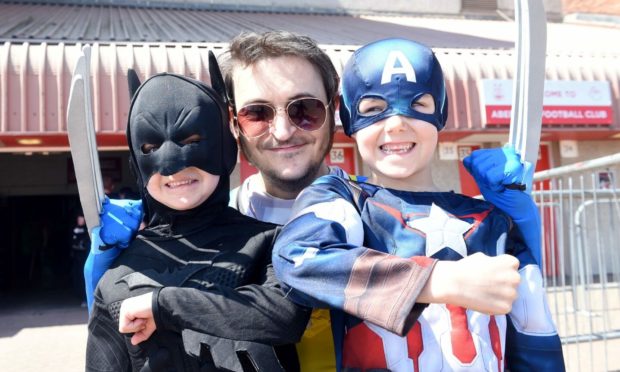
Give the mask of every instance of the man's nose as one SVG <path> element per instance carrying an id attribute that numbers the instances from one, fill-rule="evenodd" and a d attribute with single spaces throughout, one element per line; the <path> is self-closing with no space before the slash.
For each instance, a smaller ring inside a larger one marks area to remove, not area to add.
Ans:
<path id="1" fill-rule="evenodd" d="M 298 128 L 292 124 L 289 119 L 285 109 L 281 108 L 277 108 L 273 121 L 270 127 L 270 132 L 273 137 L 279 141 L 285 141 L 289 139 L 294 133 Z"/>

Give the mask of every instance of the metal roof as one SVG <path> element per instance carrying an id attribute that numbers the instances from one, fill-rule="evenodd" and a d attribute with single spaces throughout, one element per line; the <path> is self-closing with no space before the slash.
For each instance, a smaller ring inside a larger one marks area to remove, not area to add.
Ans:
<path id="1" fill-rule="evenodd" d="M 77 44 L 37 44 L 5 42 L 0 48 L 0 135 L 41 134 L 62 134 L 66 131 L 65 116 L 72 70 L 81 46 Z M 124 136 L 129 102 L 126 79 L 127 68 L 134 68 L 143 79 L 156 73 L 166 71 L 192 76 L 199 79 L 208 80 L 207 52 L 212 49 L 218 55 L 226 44 L 182 44 L 170 45 L 151 43 L 147 44 L 93 44 L 92 56 L 93 105 L 97 132 L 103 134 L 114 134 Z M 512 53 L 507 51 L 456 50 L 438 48 L 435 52 L 443 67 L 448 87 L 450 115 L 444 136 L 457 139 L 473 132 L 486 131 L 482 124 L 479 79 L 512 79 L 513 61 Z M 620 66 L 615 58 L 608 58 L 581 56 L 549 56 L 547 63 L 547 78 L 559 80 L 610 80 L 613 97 L 614 124 L 609 128 L 599 128 L 598 132 L 620 131 Z M 339 71 L 355 48 L 339 48 L 323 46 Z M 590 126 L 582 129 L 595 134 L 597 128 Z M 572 130 L 581 130 L 571 125 Z"/>
<path id="2" fill-rule="evenodd" d="M 0 48 L 0 152 L 17 146 L 11 142 L 20 136 L 39 135 L 55 139 L 55 146 L 66 146 L 66 108 L 72 71 L 82 42 L 96 37 L 92 52 L 93 105 L 98 136 L 113 138 L 108 144 L 118 144 L 123 142 L 129 102 L 126 79 L 126 70 L 133 67 L 143 79 L 159 72 L 170 71 L 208 80 L 207 51 L 213 49 L 217 55 L 226 47 L 225 41 L 243 30 L 287 29 L 310 35 L 320 42 L 339 71 L 359 44 L 398 32 L 433 46 L 444 70 L 448 86 L 450 113 L 446 130 L 441 132 L 442 140 L 458 140 L 472 133 L 493 133 L 482 125 L 479 79 L 511 79 L 513 67 L 512 44 L 512 24 L 508 22 L 400 17 L 352 17 L 168 10 L 82 6 L 57 6 L 0 4 Z M 599 28 L 549 24 L 547 80 L 609 80 L 612 90 L 614 119 L 612 126 L 597 128 L 592 126 L 581 128 L 572 126 L 570 130 L 592 138 L 607 138 L 620 130 L 620 43 L 609 43 L 607 48 L 600 47 L 603 38 L 598 36 Z M 153 37 L 166 42 L 114 41 L 110 35 L 134 36 L 135 32 L 120 31 L 142 28 L 145 41 Z M 191 42 L 173 42 L 169 40 L 186 34 Z M 617 35 L 620 41 L 620 30 L 602 29 L 609 35 Z M 547 134 L 561 132 L 561 127 L 545 128 Z M 563 34 L 567 40 L 557 44 Z M 106 140 L 98 142 L 105 148 Z M 469 35 L 458 34 L 467 31 Z"/>
<path id="3" fill-rule="evenodd" d="M 41 43 L 109 42 L 220 43 L 226 42 L 243 31 L 286 30 L 312 36 L 319 44 L 344 45 L 361 45 L 381 38 L 398 36 L 413 39 L 435 48 L 498 49 L 513 49 L 516 31 L 513 21 L 508 20 L 465 19 L 456 17 L 368 16 L 295 14 L 228 11 L 217 11 L 202 9 L 180 9 L 64 4 L 53 5 L 47 4 L 9 3 L 0 1 L 0 41 Z M 548 22 L 548 53 L 620 55 L 620 44 L 612 40 L 620 40 L 620 27 L 602 27 Z"/>
<path id="4" fill-rule="evenodd" d="M 512 48 L 512 43 L 482 36 L 471 36 L 456 32 L 448 32 L 409 25 L 388 22 L 383 20 L 343 15 L 324 15 L 215 11 L 196 9 L 174 9 L 84 5 L 59 5 L 0 3 L 0 40 L 15 42 L 113 42 L 226 42 L 243 31 L 286 30 L 309 35 L 322 44 L 350 44 L 359 45 L 382 38 L 397 36 L 412 38 L 433 47 L 496 48 Z"/>

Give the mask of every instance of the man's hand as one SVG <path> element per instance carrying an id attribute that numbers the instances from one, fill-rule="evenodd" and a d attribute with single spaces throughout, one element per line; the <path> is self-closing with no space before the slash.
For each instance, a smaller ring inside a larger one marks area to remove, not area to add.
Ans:
<path id="1" fill-rule="evenodd" d="M 154 320 L 152 308 L 152 297 L 153 293 L 151 292 L 124 300 L 121 305 L 119 320 L 119 332 L 124 333 L 135 333 L 131 338 L 131 344 L 136 345 L 147 340 L 153 333 L 156 329 L 156 325 Z"/>
<path id="2" fill-rule="evenodd" d="M 514 257 L 506 254 L 495 257 L 490 257 L 479 252 L 458 261 L 440 261 L 436 263 L 430 278 L 417 302 L 442 303 L 455 305 L 490 315 L 510 313 L 512 305 L 517 296 L 517 289 L 520 282 L 520 276 L 518 272 L 519 261 Z"/>
<path id="3" fill-rule="evenodd" d="M 519 183 L 527 183 L 527 179 L 531 178 L 533 173 L 528 164 L 522 164 L 519 156 L 511 146 L 505 146 L 501 148 L 477 150 L 463 160 L 464 166 L 474 178 L 484 198 L 510 216 L 519 229 L 525 242 L 538 264 L 541 264 L 541 231 L 540 216 L 537 207 L 529 194 L 509 186 Z"/>
<path id="4" fill-rule="evenodd" d="M 142 204 L 142 200 L 134 200 L 124 199 L 122 200 L 110 199 L 106 197 L 103 203 L 103 210 L 101 214 L 101 228 L 99 233 L 102 241 L 109 246 L 116 246 L 122 248 L 126 248 L 129 244 L 138 230 L 143 217 Z"/>

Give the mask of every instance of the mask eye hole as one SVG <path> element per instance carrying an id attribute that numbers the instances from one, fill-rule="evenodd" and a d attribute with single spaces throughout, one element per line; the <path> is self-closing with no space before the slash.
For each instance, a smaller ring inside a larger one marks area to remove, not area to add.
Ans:
<path id="1" fill-rule="evenodd" d="M 368 117 L 377 115 L 383 112 L 387 109 L 387 103 L 384 99 L 376 97 L 368 97 L 361 99 L 358 105 L 358 114 L 364 117 Z"/>
<path id="2" fill-rule="evenodd" d="M 159 145 L 151 144 L 146 143 L 148 144 L 144 144 L 141 146 L 141 150 L 143 154 L 149 154 L 155 152 L 159 147 Z"/>
<path id="3" fill-rule="evenodd" d="M 415 111 L 426 114 L 433 114 L 435 111 L 435 105 L 433 96 L 427 93 L 423 95 L 423 96 L 416 100 L 411 103 L 411 108 Z"/>
<path id="4" fill-rule="evenodd" d="M 194 134 L 179 142 L 183 145 L 194 144 L 199 142 L 203 139 L 202 138 L 201 136 L 197 134 Z"/>

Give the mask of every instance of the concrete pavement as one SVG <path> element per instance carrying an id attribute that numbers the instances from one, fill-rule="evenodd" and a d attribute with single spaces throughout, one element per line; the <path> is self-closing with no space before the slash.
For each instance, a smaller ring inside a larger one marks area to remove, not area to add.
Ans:
<path id="1" fill-rule="evenodd" d="M 19 297 L 3 297 L 0 293 L 0 372 L 73 372 L 84 371 L 88 316 L 86 308 L 80 306 L 80 301 L 65 292 L 57 292 L 38 295 L 27 295 Z M 564 345 L 564 354 L 568 371 L 590 371 L 597 372 L 606 370 L 620 372 L 620 337 L 606 342 L 598 341 L 591 343 L 572 344 Z M 593 358 L 592 355 L 605 355 L 605 358 Z"/>
<path id="2" fill-rule="evenodd" d="M 84 365 L 87 334 L 87 324 L 88 316 L 86 308 L 81 306 L 80 301 L 63 292 L 54 292 L 33 296 L 10 296 L 0 297 L 0 372 L 38 372 L 42 371 L 59 372 L 73 372 L 84 371 Z"/>

